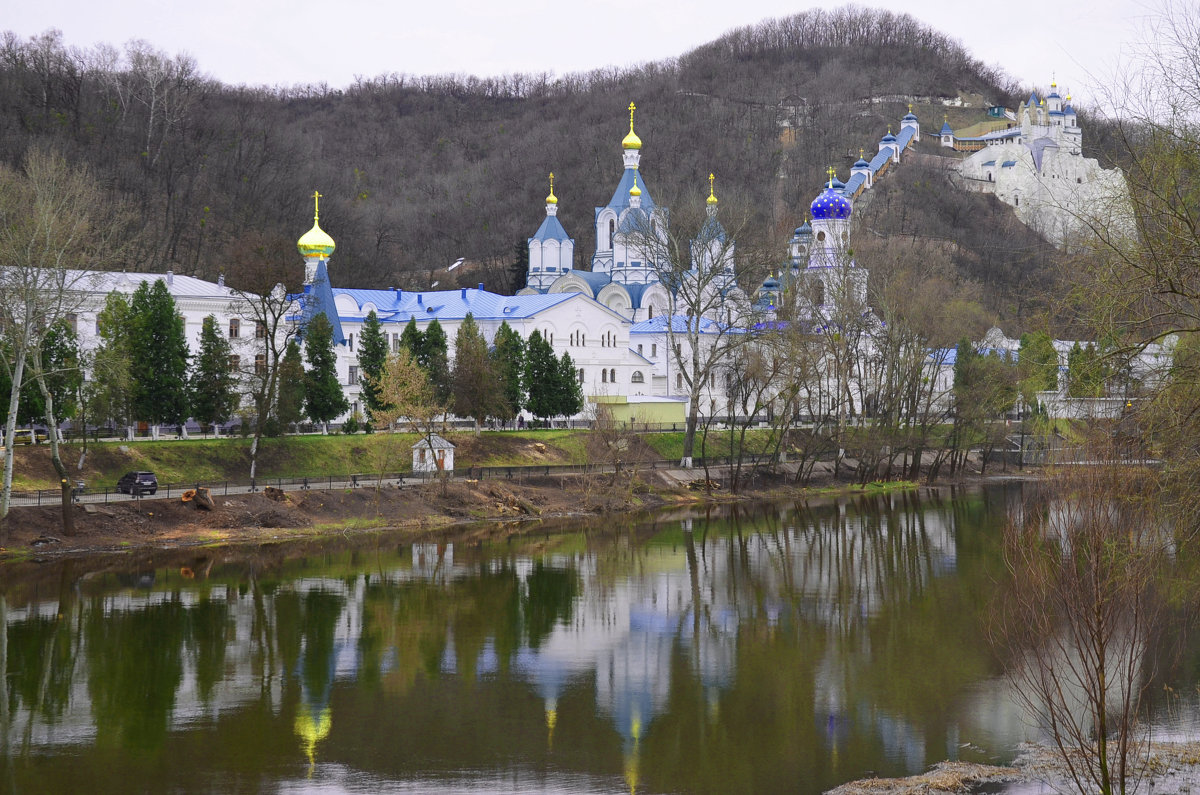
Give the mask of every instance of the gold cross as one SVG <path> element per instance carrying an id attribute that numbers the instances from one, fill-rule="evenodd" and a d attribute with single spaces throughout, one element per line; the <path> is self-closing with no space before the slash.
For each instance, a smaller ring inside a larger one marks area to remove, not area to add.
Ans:
<path id="1" fill-rule="evenodd" d="M 912 102 L 908 103 L 908 108 L 910 115 L 912 112 L 913 106 Z"/>
<path id="2" fill-rule="evenodd" d="M 315 190 L 313 195 L 314 201 L 314 222 L 317 222 L 319 219 L 319 199 L 323 196 L 316 191 Z"/>
<path id="3" fill-rule="evenodd" d="M 713 183 L 715 178 L 713 173 L 710 173 L 708 179 L 710 183 L 710 196 L 714 195 Z"/>
<path id="4" fill-rule="evenodd" d="M 554 173 L 550 171 L 549 175 L 550 189 L 550 193 L 553 194 L 554 190 Z"/>
<path id="5" fill-rule="evenodd" d="M 636 110 L 636 106 L 632 101 L 628 107 L 630 114 L 630 130 L 633 131 L 633 123 L 634 111 Z"/>
<path id="6" fill-rule="evenodd" d="M 835 172 L 831 165 L 827 170 L 827 172 L 829 179 L 828 187 L 832 188 L 832 185 Z"/>

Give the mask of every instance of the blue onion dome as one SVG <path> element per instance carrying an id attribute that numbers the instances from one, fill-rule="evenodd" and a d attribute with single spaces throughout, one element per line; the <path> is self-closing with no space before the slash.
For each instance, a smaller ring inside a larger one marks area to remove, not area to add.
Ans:
<path id="1" fill-rule="evenodd" d="M 813 232 L 811 225 L 806 219 L 802 225 L 794 230 L 794 236 L 800 237 L 805 236 L 811 236 Z"/>
<path id="2" fill-rule="evenodd" d="M 910 111 L 901 119 L 904 121 L 916 121 L 919 119 Z"/>
<path id="3" fill-rule="evenodd" d="M 860 158 L 853 164 L 852 169 L 869 168 L 869 164 L 864 157 L 860 156 Z"/>
<path id="4" fill-rule="evenodd" d="M 886 143 L 894 143 L 898 140 L 896 138 L 889 129 L 889 131 L 881 140 L 881 142 Z"/>
<path id="5" fill-rule="evenodd" d="M 779 281 L 772 274 L 763 282 L 761 290 L 766 291 L 771 291 L 778 290 L 780 285 Z"/>
<path id="6" fill-rule="evenodd" d="M 850 217 L 852 208 L 850 202 L 841 192 L 840 184 L 835 180 L 810 204 L 810 212 L 813 220 L 845 219 Z"/>

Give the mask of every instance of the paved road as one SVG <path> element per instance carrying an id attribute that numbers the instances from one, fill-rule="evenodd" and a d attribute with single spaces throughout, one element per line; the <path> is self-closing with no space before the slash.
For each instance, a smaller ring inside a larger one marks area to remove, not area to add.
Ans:
<path id="1" fill-rule="evenodd" d="M 135 496 L 114 491 L 86 492 L 75 496 L 76 502 L 105 504 L 114 503 L 127 503 L 132 501 L 179 500 L 183 491 L 194 486 L 173 485 L 169 488 L 162 487 L 153 495 Z M 269 486 L 287 491 L 322 490 L 342 490 L 354 488 L 375 488 L 378 481 L 374 478 L 364 478 L 357 481 L 322 478 L 310 480 L 307 488 L 302 481 L 294 483 L 269 481 L 258 485 L 254 491 L 260 491 Z M 60 503 L 60 492 L 44 490 L 40 492 L 13 492 L 11 506 L 54 506 Z M 225 496 L 251 493 L 252 489 L 248 485 L 226 484 L 202 484 L 210 488 L 211 496 L 215 499 Z M 383 479 L 383 487 L 396 487 L 400 485 L 412 485 L 424 482 L 421 478 L 406 478 L 401 481 L 394 477 Z"/>

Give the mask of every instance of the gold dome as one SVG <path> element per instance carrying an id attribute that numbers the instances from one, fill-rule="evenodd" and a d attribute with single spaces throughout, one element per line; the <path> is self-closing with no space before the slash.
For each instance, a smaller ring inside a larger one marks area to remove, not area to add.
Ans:
<path id="1" fill-rule="evenodd" d="M 629 191 L 629 195 L 632 197 L 640 197 L 642 194 L 642 192 L 638 186 L 637 181 L 637 175 L 635 171 L 634 177 L 634 181 L 632 186 Z"/>
<path id="2" fill-rule="evenodd" d="M 549 175 L 550 191 L 545 201 L 548 204 L 557 204 L 558 200 L 554 193 L 554 175 L 551 171 Z"/>
<path id="3" fill-rule="evenodd" d="M 622 148 L 627 149 L 641 150 L 642 145 L 641 139 L 635 133 L 633 127 L 633 116 L 636 109 L 635 104 L 631 102 L 629 106 L 630 116 L 630 127 L 629 132 L 622 141 Z"/>
<path id="4" fill-rule="evenodd" d="M 706 201 L 707 205 L 713 206 L 717 204 L 718 200 L 715 196 L 713 185 L 715 179 L 714 174 L 710 173 L 709 177 L 710 187 L 710 194 Z"/>
<path id="5" fill-rule="evenodd" d="M 332 255 L 336 247 L 334 240 L 319 227 L 319 193 L 314 192 L 313 196 L 315 204 L 314 215 L 314 226 L 297 241 L 297 247 L 301 255 L 306 258 L 318 257 L 327 258 Z"/>

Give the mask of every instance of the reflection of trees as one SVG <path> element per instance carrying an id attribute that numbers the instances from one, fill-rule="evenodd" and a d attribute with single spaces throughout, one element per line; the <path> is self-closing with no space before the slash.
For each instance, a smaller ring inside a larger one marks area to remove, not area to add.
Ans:
<path id="1" fill-rule="evenodd" d="M 530 647 L 536 650 L 557 624 L 569 622 L 579 590 L 579 575 L 572 569 L 546 567 L 542 561 L 538 561 L 525 581 L 526 592 L 521 602 L 526 635 Z"/>
<path id="2" fill-rule="evenodd" d="M 129 749 L 154 749 L 162 744 L 168 730 L 176 692 L 183 675 L 183 649 L 186 622 L 185 607 L 175 598 L 131 611 L 107 611 L 97 600 L 85 612 L 88 685 L 99 744 L 119 745 Z"/>

